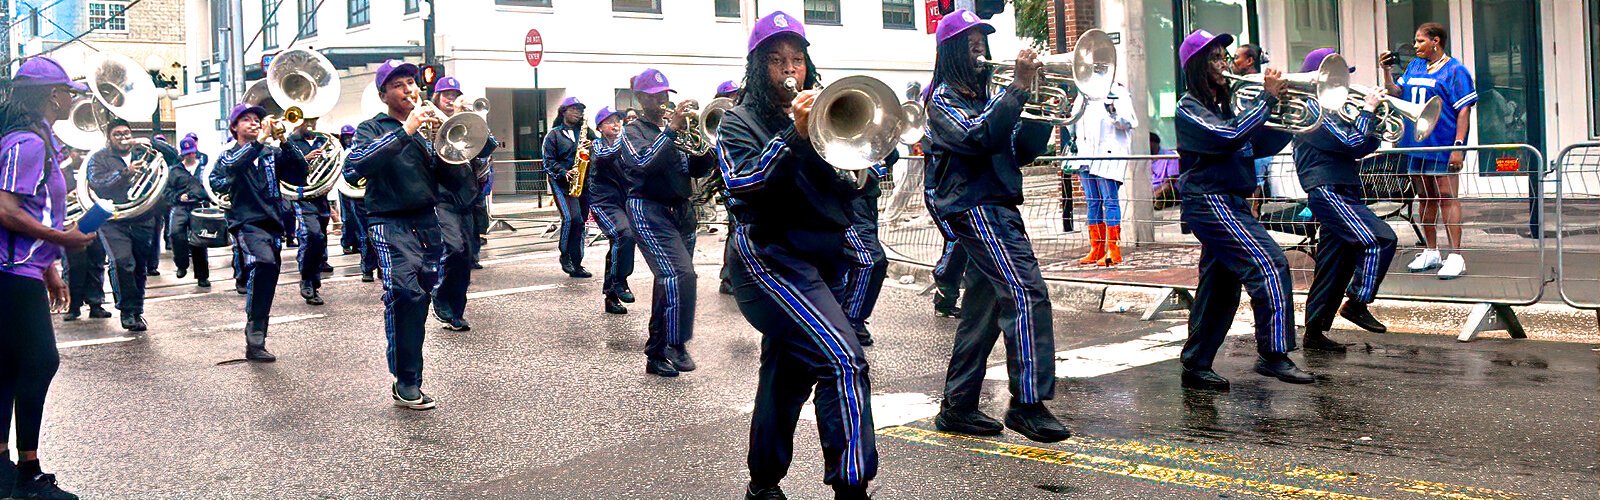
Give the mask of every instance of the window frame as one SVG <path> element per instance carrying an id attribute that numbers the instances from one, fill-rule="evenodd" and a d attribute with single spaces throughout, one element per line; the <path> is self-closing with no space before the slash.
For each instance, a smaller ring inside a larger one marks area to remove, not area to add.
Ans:
<path id="1" fill-rule="evenodd" d="M 650 1 L 654 8 L 644 9 L 629 7 L 619 7 L 617 2 L 622 1 L 631 1 L 629 0 L 612 0 L 612 13 L 618 13 L 641 14 L 649 14 L 660 15 L 662 12 L 662 0 L 630 0 L 633 1 Z"/>
<path id="2" fill-rule="evenodd" d="M 524 7 L 549 8 L 553 8 L 553 0 L 495 0 L 494 3 L 497 6 Z"/>
<path id="3" fill-rule="evenodd" d="M 912 0 L 883 0 L 882 5 L 883 29 L 906 30 L 916 30 L 916 20 L 917 4 Z M 891 3 L 898 5 L 903 4 L 906 8 L 906 13 L 909 17 L 906 23 L 891 23 L 888 18 L 890 14 L 890 7 Z"/>
<path id="4" fill-rule="evenodd" d="M 714 0 L 713 4 L 714 13 L 714 17 L 721 18 L 731 18 L 736 19 L 742 17 L 742 6 L 740 1 L 736 0 Z M 730 14 L 722 8 L 728 4 L 731 4 L 732 10 Z"/>
<path id="5" fill-rule="evenodd" d="M 262 37 L 264 50 L 270 50 L 278 48 L 278 41 L 279 17 L 274 10 L 280 3 L 276 0 L 262 0 Z"/>
<path id="6" fill-rule="evenodd" d="M 316 4 L 317 0 L 297 0 L 297 38 L 307 38 L 316 36 L 318 32 L 318 26 L 316 14 Z"/>
<path id="7" fill-rule="evenodd" d="M 347 29 L 351 29 L 370 25 L 371 4 L 370 0 L 347 0 Z M 358 9 L 358 3 L 360 8 Z"/>
<path id="8" fill-rule="evenodd" d="M 804 21 L 806 25 L 842 26 L 842 0 L 805 0 L 802 6 Z M 812 2 L 831 2 L 833 7 L 832 12 L 834 15 L 834 19 L 822 19 L 813 15 L 814 12 L 824 12 L 814 10 L 804 4 L 808 4 Z"/>
<path id="9" fill-rule="evenodd" d="M 420 12 L 420 8 L 421 0 L 404 0 L 404 14 L 415 14 Z"/>
<path id="10" fill-rule="evenodd" d="M 126 11 L 131 2 L 127 0 L 92 0 L 85 2 L 86 16 L 90 29 L 101 24 L 95 20 L 94 10 L 97 5 L 107 9 L 101 17 L 101 21 L 106 21 L 102 27 L 96 31 L 102 33 L 125 34 L 129 32 Z M 121 18 L 121 28 L 113 28 L 113 21 Z M 114 15 L 110 9 L 117 6 L 121 7 Z"/>

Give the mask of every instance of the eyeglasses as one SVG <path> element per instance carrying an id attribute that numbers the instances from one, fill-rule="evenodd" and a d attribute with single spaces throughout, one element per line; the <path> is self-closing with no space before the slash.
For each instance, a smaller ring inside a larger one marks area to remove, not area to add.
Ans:
<path id="1" fill-rule="evenodd" d="M 1224 62 L 1231 65 L 1235 59 L 1234 55 L 1225 52 L 1221 52 L 1212 55 L 1208 60 L 1209 63 Z"/>

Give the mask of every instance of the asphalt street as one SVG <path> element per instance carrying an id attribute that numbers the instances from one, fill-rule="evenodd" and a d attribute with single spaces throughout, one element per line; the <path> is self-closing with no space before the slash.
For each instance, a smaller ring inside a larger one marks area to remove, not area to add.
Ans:
<path id="1" fill-rule="evenodd" d="M 729 297 L 716 294 L 721 235 L 702 236 L 697 249 L 698 312 L 692 349 L 701 369 L 672 380 L 643 373 L 650 285 L 643 262 L 630 282 L 639 299 L 625 316 L 603 314 L 598 279 L 570 279 L 560 271 L 551 243 L 530 231 L 494 237 L 474 280 L 467 314 L 473 331 L 454 334 L 429 321 L 424 389 L 440 401 L 437 410 L 415 413 L 389 404 L 380 285 L 356 280 L 353 256 L 334 255 L 335 277 L 324 282 L 325 306 L 304 305 L 288 269 L 279 289 L 269 344 L 281 360 L 264 365 L 242 363 L 242 297 L 233 293 L 224 259 L 213 258 L 215 287 L 208 292 L 172 277 L 170 262 L 152 286 L 147 335 L 129 336 L 108 319 L 56 324 L 63 359 L 48 402 L 42 459 L 68 490 L 98 498 L 738 498 L 747 477 L 744 460 L 760 339 Z M 1177 350 L 1185 332 L 1182 312 L 1151 322 L 1057 299 L 1054 317 L 1061 382 L 1049 406 L 1077 435 L 1064 443 L 1036 444 L 1010 432 L 992 439 L 939 433 L 932 425 L 956 321 L 934 317 L 922 284 L 890 279 L 871 325 L 879 342 L 868 349 L 881 464 L 872 492 L 878 498 L 1589 498 L 1600 496 L 1600 411 L 1596 353 L 1583 344 L 1489 338 L 1463 344 L 1445 336 L 1335 332 L 1358 347 L 1343 356 L 1295 353 L 1294 358 L 1323 379 L 1315 385 L 1293 386 L 1254 375 L 1248 315 L 1242 315 L 1217 368 L 1235 382 L 1230 393 L 1183 390 L 1178 384 Z M 797 458 L 784 487 L 793 498 L 828 498 L 809 412 L 796 436 Z M 990 377 L 984 409 L 998 418 L 1006 406 L 1005 381 Z M 585 264 L 597 272 L 604 258 L 604 242 L 590 247 Z M 1003 346 L 990 364 L 1003 364 Z"/>

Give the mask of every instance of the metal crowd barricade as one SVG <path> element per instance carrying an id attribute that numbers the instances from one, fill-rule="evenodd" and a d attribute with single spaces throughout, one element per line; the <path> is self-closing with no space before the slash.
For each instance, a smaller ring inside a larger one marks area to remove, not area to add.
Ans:
<path id="1" fill-rule="evenodd" d="M 1555 204 L 1555 232 L 1557 251 L 1557 289 L 1563 301 L 1570 306 L 1583 309 L 1600 309 L 1600 142 L 1584 142 L 1565 147 L 1557 157 L 1552 172 L 1556 179 L 1557 193 Z"/>
<path id="2" fill-rule="evenodd" d="M 1540 187 L 1546 164 L 1540 152 L 1528 145 L 1486 145 L 1449 148 L 1383 149 L 1361 162 L 1365 202 L 1396 231 L 1399 251 L 1379 292 L 1379 298 L 1472 304 L 1474 310 L 1461 329 L 1460 340 L 1469 341 L 1482 331 L 1504 328 L 1517 338 L 1524 335 L 1510 307 L 1539 302 L 1546 279 L 1545 243 L 1540 221 L 1546 196 Z M 1199 244 L 1180 222 L 1177 199 L 1152 178 L 1151 169 L 1176 171 L 1176 155 L 1044 158 L 1024 170 L 1024 203 L 1020 209 L 1045 279 L 1072 282 L 1161 288 L 1166 293 L 1146 310 L 1146 320 L 1167 309 L 1187 306 L 1198 278 Z M 1432 197 L 1420 197 L 1406 168 L 1411 154 L 1464 151 L 1464 168 L 1456 175 L 1461 215 L 1462 253 L 1467 263 L 1467 274 L 1455 280 L 1441 280 L 1435 271 L 1408 273 L 1405 265 L 1419 252 L 1423 232 L 1421 206 Z M 1262 222 L 1289 256 L 1296 293 L 1305 293 L 1311 284 L 1319 225 L 1311 216 L 1289 153 L 1275 156 L 1258 196 L 1250 199 Z M 915 157 L 905 159 L 895 173 L 897 184 L 882 207 L 880 237 L 891 259 L 931 267 L 939 257 L 944 243 L 922 200 L 923 161 Z M 1134 175 L 1125 175 L 1120 193 L 1123 264 L 1109 267 L 1078 263 L 1089 250 L 1083 194 L 1076 179 L 1067 179 L 1089 162 L 1126 162 L 1125 172 L 1136 173 L 1138 182 L 1150 183 L 1152 196 L 1131 197 Z"/>

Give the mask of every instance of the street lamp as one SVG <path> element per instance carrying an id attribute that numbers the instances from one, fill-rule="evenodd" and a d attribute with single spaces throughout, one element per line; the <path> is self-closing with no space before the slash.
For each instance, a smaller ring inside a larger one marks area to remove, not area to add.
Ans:
<path id="1" fill-rule="evenodd" d="M 152 138 L 162 134 L 160 98 L 164 97 L 171 101 L 181 96 L 178 87 L 177 76 L 167 77 L 162 74 L 162 69 L 167 66 L 165 59 L 158 55 L 152 54 L 145 59 L 145 66 L 158 92 L 158 104 L 152 116 L 152 129 L 151 134 Z M 175 70 L 181 70 L 182 66 L 174 61 L 170 66 Z"/>

